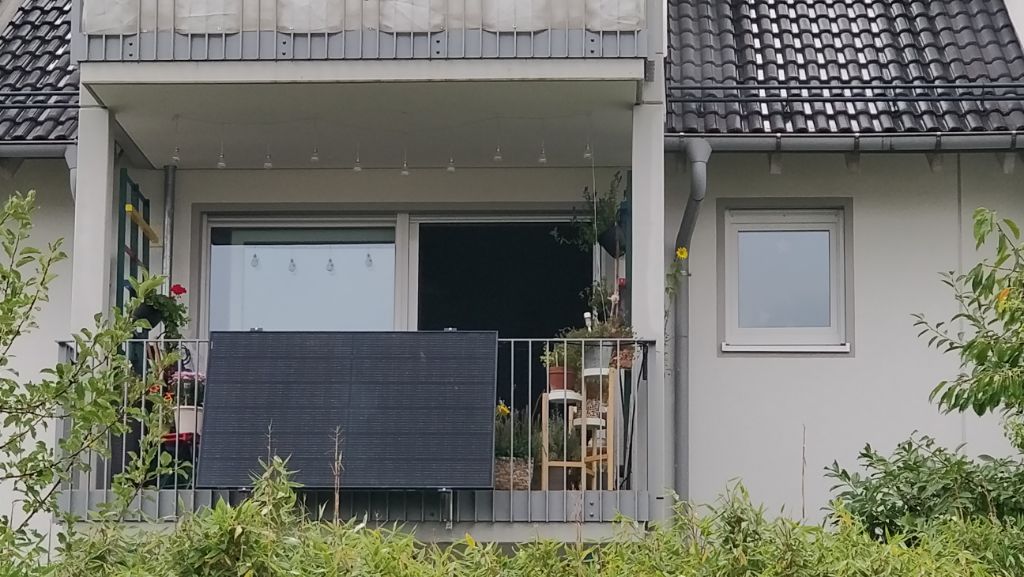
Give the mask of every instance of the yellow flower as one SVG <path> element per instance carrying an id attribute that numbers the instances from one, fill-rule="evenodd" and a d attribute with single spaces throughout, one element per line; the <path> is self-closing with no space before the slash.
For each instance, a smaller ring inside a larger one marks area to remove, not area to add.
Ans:
<path id="1" fill-rule="evenodd" d="M 1010 295 L 1010 288 L 1006 287 L 1001 290 L 998 294 L 996 298 L 997 298 L 997 304 L 1002 306 Z"/>
<path id="2" fill-rule="evenodd" d="M 676 251 L 676 258 L 679 260 L 686 260 L 688 257 L 688 249 L 685 247 L 679 247 Z"/>
<path id="3" fill-rule="evenodd" d="M 505 416 L 509 415 L 511 411 L 507 405 L 506 406 L 502 400 L 498 405 L 496 409 L 497 414 L 501 416 Z"/>

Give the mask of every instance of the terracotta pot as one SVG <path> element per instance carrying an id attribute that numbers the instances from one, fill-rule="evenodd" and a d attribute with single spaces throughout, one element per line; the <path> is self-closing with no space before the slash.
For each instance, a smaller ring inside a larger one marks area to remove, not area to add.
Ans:
<path id="1" fill-rule="evenodd" d="M 557 390 L 574 389 L 576 384 L 577 375 L 573 369 L 569 369 L 565 367 L 555 366 L 548 368 L 548 381 L 550 390 Z"/>

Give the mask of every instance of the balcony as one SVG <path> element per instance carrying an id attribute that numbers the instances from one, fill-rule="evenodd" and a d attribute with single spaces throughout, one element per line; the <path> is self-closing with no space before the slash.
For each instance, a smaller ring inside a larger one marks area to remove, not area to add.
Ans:
<path id="1" fill-rule="evenodd" d="M 267 443 L 294 448 L 273 452 L 289 457 L 298 481 L 309 481 L 300 494 L 310 514 L 338 512 L 341 517 L 446 528 L 492 523 L 608 523 L 620 515 L 641 521 L 650 520 L 653 496 L 648 478 L 649 442 L 662 434 L 648 427 L 647 377 L 653 351 L 652 342 L 621 339 L 495 339 L 494 333 L 478 333 L 484 357 L 471 350 L 459 333 L 353 333 L 319 336 L 307 333 L 219 333 L 211 340 L 131 341 L 126 350 L 137 371 L 150 373 L 154 357 L 177 350 L 179 359 L 160 379 L 174 422 L 161 423 L 162 451 L 171 456 L 172 468 L 152 480 L 134 503 L 134 520 L 168 521 L 220 501 L 237 502 L 247 497 L 246 483 L 227 479 L 249 479 L 253 469 L 241 466 L 247 450 L 265 458 Z M 125 436 L 110 439 L 110 456 L 88 455 L 89 470 L 62 491 L 63 505 L 83 518 L 108 499 L 113 477 L 123 468 L 144 433 L 137 425 Z M 261 378 L 267 370 L 252 359 L 264 357 L 267 366 L 282 366 L 281 374 L 295 374 L 294 367 L 312 363 L 331 366 L 314 374 L 346 375 L 313 391 L 303 392 L 300 375 L 293 381 Z M 346 415 L 339 442 L 318 430 L 315 418 L 326 410 Z M 264 344 L 275 335 L 302 335 L 311 346 L 287 349 Z M 385 363 L 396 367 L 409 398 L 392 398 Z M 289 424 L 283 416 L 298 409 L 309 412 L 299 417 L 300 443 L 288 445 Z M 262 395 L 268 395 L 274 420 L 269 433 L 259 414 L 252 413 Z M 330 470 L 330 447 L 344 455 L 334 481 L 310 469 Z M 336 335 L 350 335 L 363 349 L 339 354 Z M 490 376 L 482 381 L 467 380 L 464 366 L 473 363 Z M 407 344 L 427 334 L 427 365 L 418 364 L 424 356 Z M 458 436 L 429 450 L 416 449 L 437 434 Z M 401 348 L 381 351 L 376 340 L 401 337 Z M 142 407 L 146 400 L 125 397 L 124 407 Z M 339 389 L 357 381 L 354 398 Z M 376 389 L 383 396 L 379 401 L 360 396 Z M 372 459 L 359 459 L 364 448 L 372 446 Z M 429 486 L 442 475 L 446 486 Z M 413 362 L 417 371 L 402 369 L 405 362 Z M 277 382 L 277 390 L 266 391 L 267 382 Z M 440 392 L 415 390 L 438 385 Z M 326 443 L 325 452 L 313 446 Z M 74 352 L 64 344 L 65 356 Z"/>
<path id="2" fill-rule="evenodd" d="M 660 36 L 647 33 L 658 28 L 647 22 L 661 22 L 661 4 L 648 0 L 165 0 L 76 0 L 73 5 L 74 55 L 78 61 L 238 61 L 458 59 L 577 59 L 644 58 L 660 49 Z"/>

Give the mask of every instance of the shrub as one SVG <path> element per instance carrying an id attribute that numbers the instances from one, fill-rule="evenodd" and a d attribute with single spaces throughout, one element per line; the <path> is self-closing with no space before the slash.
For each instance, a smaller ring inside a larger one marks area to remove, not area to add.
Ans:
<path id="1" fill-rule="evenodd" d="M 302 517 L 283 461 L 275 458 L 255 484 L 252 498 L 234 507 L 222 503 L 184 519 L 170 532 L 136 532 L 113 523 L 73 537 L 60 562 L 50 568 L 54 575 L 104 577 L 201 575 L 205 577 L 348 576 L 371 577 L 636 577 L 691 576 L 724 577 L 912 577 L 981 577 L 1020 574 L 1024 535 L 1019 524 L 1000 525 L 989 521 L 943 522 L 906 536 L 895 536 L 884 544 L 873 539 L 853 515 L 839 510 L 835 529 L 807 526 L 785 519 L 771 519 L 751 504 L 741 486 L 734 489 L 715 507 L 703 512 L 679 503 L 671 523 L 649 529 L 624 521 L 619 525 L 617 538 L 601 544 L 538 542 L 521 546 L 510 556 L 493 544 L 478 543 L 469 535 L 451 547 L 424 545 L 397 528 L 369 528 L 365 519 L 335 524 Z"/>
<path id="2" fill-rule="evenodd" d="M 838 491 L 837 504 L 857 518 L 874 537 L 884 539 L 891 535 L 918 531 L 937 520 L 982 518 L 1010 521 L 1024 516 L 1024 464 L 1016 460 L 983 457 L 975 462 L 959 452 L 938 446 L 934 439 L 922 436 L 901 442 L 891 456 L 885 457 L 868 445 L 860 452 L 859 463 L 865 472 L 861 474 L 843 469 L 835 462 L 826 475 L 839 482 L 832 490 Z"/>

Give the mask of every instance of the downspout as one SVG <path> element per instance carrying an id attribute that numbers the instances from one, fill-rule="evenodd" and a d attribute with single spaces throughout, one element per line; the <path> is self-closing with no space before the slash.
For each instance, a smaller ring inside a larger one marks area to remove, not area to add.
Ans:
<path id="1" fill-rule="evenodd" d="M 162 273 L 167 281 L 167 286 L 171 287 L 171 273 L 173 261 L 173 240 L 174 212 L 176 185 L 176 176 L 177 166 L 167 164 L 164 168 L 164 195 L 163 199 L 164 205 L 163 229 Z"/>
<path id="2" fill-rule="evenodd" d="M 689 497 L 689 330 L 689 260 L 685 259 L 681 262 L 682 270 L 675 293 L 674 311 L 673 364 L 672 368 L 674 396 L 674 460 L 673 487 L 676 494 L 684 500 Z M 690 164 L 690 193 L 676 237 L 675 247 L 689 247 L 700 211 L 707 192 L 707 164 L 712 151 L 710 143 L 701 137 L 686 140 L 684 149 Z"/>

